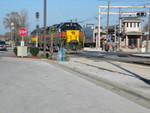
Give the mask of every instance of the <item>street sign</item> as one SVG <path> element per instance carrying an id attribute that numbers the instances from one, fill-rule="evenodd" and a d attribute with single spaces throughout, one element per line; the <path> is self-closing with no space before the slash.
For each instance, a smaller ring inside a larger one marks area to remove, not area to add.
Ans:
<path id="1" fill-rule="evenodd" d="M 26 36 L 27 34 L 27 29 L 25 28 L 20 28 L 18 32 L 20 36 Z"/>
<path id="2" fill-rule="evenodd" d="M 112 37 L 113 36 L 109 35 L 105 38 L 107 39 L 111 39 Z"/>

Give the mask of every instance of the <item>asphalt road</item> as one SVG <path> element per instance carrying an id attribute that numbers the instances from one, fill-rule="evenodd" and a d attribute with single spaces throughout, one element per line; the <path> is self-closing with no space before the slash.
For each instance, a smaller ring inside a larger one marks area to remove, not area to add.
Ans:
<path id="1" fill-rule="evenodd" d="M 25 59 L 19 58 L 21 59 L 9 58 L 1 58 L 0 61 L 0 113 L 121 113 L 149 113 L 150 110 L 143 107 L 129 100 L 124 97 L 118 95 L 102 87 L 97 85 L 75 75 L 78 73 L 69 72 L 65 70 L 50 63 L 50 61 L 33 60 Z"/>
<path id="2" fill-rule="evenodd" d="M 7 50 L 0 50 L 0 57 L 4 57 L 15 56 L 15 55 L 12 48 L 10 47 L 8 47 Z"/>

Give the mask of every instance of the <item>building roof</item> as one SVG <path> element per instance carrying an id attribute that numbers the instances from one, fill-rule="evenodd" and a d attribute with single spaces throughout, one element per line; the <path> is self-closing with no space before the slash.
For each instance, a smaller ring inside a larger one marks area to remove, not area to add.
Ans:
<path id="1" fill-rule="evenodd" d="M 136 17 L 124 17 L 123 20 L 123 22 L 142 22 L 143 20 Z"/>
<path id="2" fill-rule="evenodd" d="M 126 32 L 126 35 L 142 35 L 142 32 L 136 32 L 132 31 L 130 32 Z"/>

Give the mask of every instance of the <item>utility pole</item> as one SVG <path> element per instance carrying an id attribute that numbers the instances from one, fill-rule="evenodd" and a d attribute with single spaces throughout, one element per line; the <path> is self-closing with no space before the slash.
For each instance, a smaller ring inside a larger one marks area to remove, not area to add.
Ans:
<path id="1" fill-rule="evenodd" d="M 107 36 L 105 37 L 108 37 L 108 33 L 109 21 L 110 13 L 109 15 L 110 11 L 110 0 L 108 1 L 108 5 L 107 16 Z"/>
<path id="2" fill-rule="evenodd" d="M 121 8 L 119 8 L 119 33 L 123 32 L 122 31 L 122 19 L 121 12 Z M 119 48 L 121 48 L 121 37 L 119 36 L 118 40 L 119 44 Z"/>
<path id="3" fill-rule="evenodd" d="M 38 37 L 39 39 L 38 35 L 39 37 L 38 33 L 39 29 L 38 31 L 39 27 L 39 23 L 38 22 L 39 16 L 39 12 L 36 12 L 36 19 L 37 23 L 36 28 L 36 47 L 38 47 Z"/>
<path id="4" fill-rule="evenodd" d="M 106 38 L 108 37 L 109 24 L 110 11 L 110 0 L 108 1 L 108 5 L 107 16 L 107 25 Z M 103 43 L 103 47 L 104 51 L 106 49 L 105 46 L 106 48 L 106 43 Z"/>
<path id="5" fill-rule="evenodd" d="M 146 52 L 148 52 L 149 48 L 149 42 L 150 30 L 150 14 L 148 15 L 148 21 L 148 33 L 146 41 Z M 150 13 L 150 7 L 149 9 L 149 12 Z"/>
<path id="6" fill-rule="evenodd" d="M 46 15 L 47 17 L 46 12 L 47 6 L 46 8 L 47 4 L 47 0 L 44 0 L 44 38 L 43 36 L 44 40 L 44 53 L 46 53 L 46 36 L 45 38 L 46 34 Z"/>
<path id="7" fill-rule="evenodd" d="M 50 43 L 51 41 L 50 46 L 50 50 L 51 56 L 52 58 L 54 46 L 53 45 L 53 40 L 55 36 L 55 26 L 52 26 L 50 30 L 51 30 L 51 39 Z"/>

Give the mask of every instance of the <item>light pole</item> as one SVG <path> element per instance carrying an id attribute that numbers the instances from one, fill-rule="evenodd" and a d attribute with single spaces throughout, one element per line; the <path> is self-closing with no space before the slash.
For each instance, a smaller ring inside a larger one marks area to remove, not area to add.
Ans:
<path id="1" fill-rule="evenodd" d="M 46 12 L 47 6 L 46 8 L 47 4 L 47 0 L 44 0 L 44 53 L 46 53 L 46 36 L 45 38 L 46 32 L 46 15 L 47 17 Z"/>
<path id="2" fill-rule="evenodd" d="M 12 21 L 11 26 L 11 45 L 13 48 L 13 35 L 14 23 Z"/>

